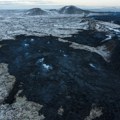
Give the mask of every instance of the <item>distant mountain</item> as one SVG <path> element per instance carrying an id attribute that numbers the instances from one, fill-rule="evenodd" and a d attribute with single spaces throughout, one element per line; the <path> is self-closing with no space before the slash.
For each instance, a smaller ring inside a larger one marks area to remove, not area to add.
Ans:
<path id="1" fill-rule="evenodd" d="M 85 10 L 83 10 L 75 6 L 66 6 L 62 8 L 58 11 L 60 14 L 80 14 L 89 13 L 89 11 Z"/>
<path id="2" fill-rule="evenodd" d="M 34 9 L 27 10 L 25 13 L 25 14 L 30 15 L 45 15 L 49 14 L 45 11 L 39 8 L 32 8 Z"/>
<path id="3" fill-rule="evenodd" d="M 49 9 L 49 11 L 54 12 L 58 12 L 58 10 L 56 9 Z"/>
<path id="4" fill-rule="evenodd" d="M 102 7 L 102 8 L 91 9 L 92 11 L 99 12 L 120 12 L 120 7 L 105 7 L 107 8 Z"/>
<path id="5" fill-rule="evenodd" d="M 49 15 L 58 15 L 59 13 L 58 14 L 58 9 L 48 9 L 47 11 Z"/>
<path id="6" fill-rule="evenodd" d="M 67 6 L 63 7 L 61 9 L 57 9 L 43 10 L 40 8 L 34 8 L 26 11 L 25 14 L 28 15 L 33 15 L 31 16 L 36 15 L 46 15 L 50 14 L 48 15 L 53 14 L 51 15 L 56 14 L 54 15 L 59 14 L 87 14 L 92 13 L 90 11 L 81 9 L 75 6 Z"/>

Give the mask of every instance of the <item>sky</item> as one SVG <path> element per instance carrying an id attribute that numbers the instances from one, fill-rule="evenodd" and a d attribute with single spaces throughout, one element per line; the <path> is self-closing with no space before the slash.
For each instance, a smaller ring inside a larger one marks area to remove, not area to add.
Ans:
<path id="1" fill-rule="evenodd" d="M 111 6 L 115 6 L 113 7 L 118 6 L 116 7 L 120 6 L 120 0 L 0 0 L 0 6 L 1 10 L 3 8 L 25 8 L 34 7 L 38 7 L 42 6 L 47 8 L 49 6 L 50 8 L 50 6 L 54 7 L 52 6 L 66 5 L 70 5 L 85 6 L 90 6 L 88 7 L 95 6 L 109 6 L 107 7 Z"/>

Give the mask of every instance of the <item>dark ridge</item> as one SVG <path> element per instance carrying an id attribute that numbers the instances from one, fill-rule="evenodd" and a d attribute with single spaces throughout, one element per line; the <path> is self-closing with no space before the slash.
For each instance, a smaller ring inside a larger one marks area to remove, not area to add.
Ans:
<path id="1" fill-rule="evenodd" d="M 89 17 L 96 19 L 94 20 L 99 20 L 107 22 L 112 22 L 116 24 L 120 25 L 120 12 L 108 12 L 107 15 L 104 15 L 104 13 L 101 13 L 101 15 L 97 15 L 91 16 Z"/>
<path id="2" fill-rule="evenodd" d="M 4 104 L 7 104 L 5 103 L 10 104 L 11 104 L 15 102 L 16 98 L 15 98 L 17 93 L 20 89 L 19 85 L 21 84 L 17 81 L 16 81 L 13 87 L 13 88 L 9 94 L 9 96 L 4 100 Z"/>
<path id="3" fill-rule="evenodd" d="M 85 31 L 81 31 L 76 34 L 73 34 L 72 37 L 68 37 L 64 38 L 64 39 L 74 42 L 81 44 L 88 45 L 89 46 L 96 47 L 100 45 L 102 45 L 102 43 L 100 43 L 108 37 L 106 37 L 107 33 L 105 32 L 100 32 L 93 30 L 83 30 Z"/>
<path id="4" fill-rule="evenodd" d="M 69 6 L 66 6 L 62 8 L 58 11 L 60 14 L 80 14 L 85 13 L 87 14 L 91 11 L 83 10 L 75 6 L 71 6 L 73 5 Z"/>
<path id="5" fill-rule="evenodd" d="M 32 16 L 37 15 L 47 15 L 48 13 L 40 8 L 33 8 L 31 9 L 26 11 L 25 14 L 30 15 L 34 15 Z"/>
<path id="6" fill-rule="evenodd" d="M 95 120 L 113 120 L 116 118 L 120 119 L 120 96 L 119 92 L 120 86 L 120 81 L 119 83 L 120 76 L 115 74 L 117 73 L 109 68 L 110 64 L 105 62 L 102 57 L 94 53 L 88 51 L 82 50 L 76 50 L 69 47 L 70 43 L 63 43 L 57 40 L 58 38 L 51 36 L 44 37 L 24 36 L 17 36 L 15 41 L 10 40 L 0 41 L 0 45 L 4 45 L 0 50 L 0 63 L 7 63 L 9 68 L 9 74 L 16 76 L 16 82 L 14 87 L 5 102 L 11 104 L 14 102 L 16 94 L 20 89 L 24 91 L 18 96 L 26 96 L 27 100 L 35 102 L 44 105 L 43 109 L 39 112 L 45 115 L 45 120 L 83 120 L 87 116 L 88 116 L 90 111 L 93 104 L 95 104 L 99 107 L 103 107 L 103 115 L 99 118 Z M 58 110 L 62 106 L 64 110 L 63 116 L 58 115 Z M 113 59 L 117 59 L 114 56 Z"/>
<path id="7" fill-rule="evenodd" d="M 120 74 L 120 61 L 119 63 L 120 59 L 120 41 L 117 41 L 117 45 L 113 51 L 111 59 L 111 63 L 110 63 L 113 70 L 114 72 L 115 70 L 118 74 L 119 76 Z"/>

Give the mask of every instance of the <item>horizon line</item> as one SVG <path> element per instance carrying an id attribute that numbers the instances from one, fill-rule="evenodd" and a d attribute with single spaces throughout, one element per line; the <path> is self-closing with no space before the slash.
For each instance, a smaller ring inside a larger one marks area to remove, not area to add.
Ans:
<path id="1" fill-rule="evenodd" d="M 12 6 L 9 5 L 9 8 L 8 5 L 0 5 L 1 6 L 0 9 L 25 9 L 25 6 L 27 10 L 28 8 L 40 8 L 40 7 L 45 7 L 45 6 L 53 7 L 54 6 L 54 7 L 62 7 L 62 6 L 76 6 L 76 7 L 85 7 L 85 8 L 105 8 L 106 7 L 106 8 L 119 8 L 120 6 L 107 6 L 107 5 L 104 5 L 104 6 L 93 5 L 92 7 L 91 5 L 75 5 L 75 4 L 71 4 L 71 5 L 70 4 L 66 4 L 66 5 L 63 4 L 41 4 L 41 5 L 12 5 Z M 7 6 L 8 8 L 7 8 L 5 6 Z M 18 7 L 16 8 L 16 7 Z M 4 8 L 5 7 L 5 8 Z M 46 8 L 45 8 L 46 9 Z M 53 9 L 54 9 L 54 8 Z"/>

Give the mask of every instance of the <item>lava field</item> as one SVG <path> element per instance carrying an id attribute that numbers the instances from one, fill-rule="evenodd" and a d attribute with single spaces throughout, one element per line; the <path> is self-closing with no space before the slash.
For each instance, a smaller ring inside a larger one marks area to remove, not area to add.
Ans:
<path id="1" fill-rule="evenodd" d="M 44 106 L 40 113 L 45 114 L 45 120 L 83 120 L 87 116 L 88 116 L 90 111 L 92 107 L 97 106 L 102 108 L 103 115 L 94 120 L 120 120 L 120 95 L 119 91 L 120 87 L 120 77 L 118 73 L 118 68 L 111 69 L 114 61 L 117 67 L 119 64 L 118 62 L 120 59 L 114 60 L 117 54 L 113 55 L 111 63 L 108 63 L 98 54 L 83 50 L 77 50 L 69 47 L 70 43 L 66 43 L 58 41 L 58 38 L 53 36 L 45 37 L 25 36 L 21 35 L 16 37 L 16 40 L 10 40 L 0 41 L 0 43 L 2 46 L 0 49 L 0 63 L 7 63 L 9 68 L 9 73 L 17 78 L 14 86 L 12 90 L 9 95 L 4 102 L 5 103 L 11 104 L 15 101 L 15 97 L 19 90 L 23 90 L 22 91 L 19 96 L 26 96 L 27 100 L 35 102 Z M 84 43 L 79 40 L 83 39 L 86 33 L 78 33 L 80 34 L 75 36 L 76 42 L 93 46 L 97 46 L 96 41 L 94 43 L 94 39 L 90 38 L 92 42 L 88 43 L 88 40 Z M 102 37 L 101 34 L 103 33 L 98 33 L 97 35 L 93 34 L 94 36 L 99 38 L 99 43 L 104 37 L 104 32 Z M 61 106 L 64 110 L 63 114 L 61 115 L 58 114 L 58 110 Z M 74 38 L 65 38 L 72 41 Z M 79 37 L 83 34 L 83 38 Z M 120 49 L 117 49 L 119 54 Z"/>

